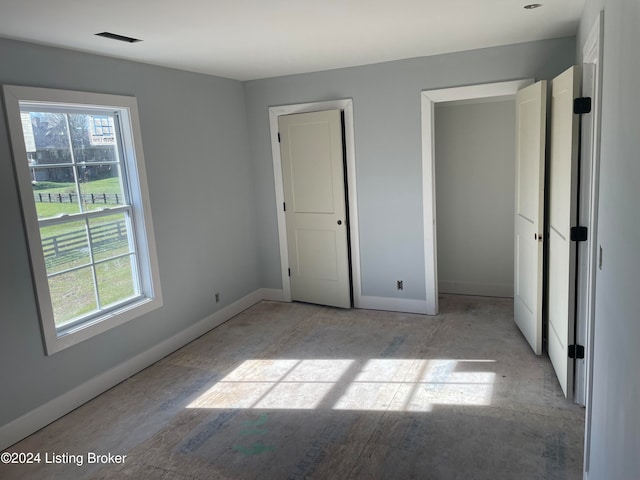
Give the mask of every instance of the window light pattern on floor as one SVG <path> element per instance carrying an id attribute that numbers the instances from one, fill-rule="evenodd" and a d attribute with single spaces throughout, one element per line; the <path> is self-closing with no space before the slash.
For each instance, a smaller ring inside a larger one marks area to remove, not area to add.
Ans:
<path id="1" fill-rule="evenodd" d="M 496 373 L 485 371 L 484 364 L 492 364 L 493 360 L 414 359 L 293 359 L 261 360 L 255 359 L 246 361 L 188 406 L 188 408 L 287 409 L 316 409 L 431 412 L 433 405 L 490 405 Z"/>

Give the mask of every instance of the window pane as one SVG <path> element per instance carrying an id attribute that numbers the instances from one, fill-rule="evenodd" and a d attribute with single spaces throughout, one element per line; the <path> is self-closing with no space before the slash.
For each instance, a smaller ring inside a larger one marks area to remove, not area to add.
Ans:
<path id="1" fill-rule="evenodd" d="M 112 257 L 126 253 L 130 253 L 129 233 L 126 218 L 127 214 L 123 213 L 122 214 L 108 215 L 89 220 L 89 225 L 91 237 L 91 244 L 95 261 L 103 260 Z"/>
<path id="2" fill-rule="evenodd" d="M 29 164 L 32 165 L 46 165 L 72 162 L 66 114 L 31 111 L 32 112 L 22 112 L 22 123 Z"/>
<path id="3" fill-rule="evenodd" d="M 87 234 L 85 221 L 78 221 L 57 225 L 47 226 L 40 229 L 43 251 L 48 275 L 57 272 L 90 263 L 90 258 Z"/>
<path id="4" fill-rule="evenodd" d="M 54 276 L 49 278 L 49 285 L 56 327 L 58 327 L 67 322 L 83 315 L 85 315 L 97 309 L 97 304 L 95 296 L 94 281 L 91 267 L 87 267 L 71 272 Z"/>
<path id="5" fill-rule="evenodd" d="M 75 161 L 80 164 L 87 163 L 113 162 L 118 160 L 116 149 L 116 139 L 113 116 L 99 115 L 77 114 L 69 114 L 69 119 L 71 130 L 71 140 L 75 157 Z"/>
<path id="6" fill-rule="evenodd" d="M 98 162 L 113 161 L 117 160 L 116 151 L 116 137 L 115 120 L 113 115 L 103 114 L 98 115 L 82 115 L 83 137 L 74 142 L 74 148 L 85 148 L 85 154 L 76 156 L 79 163 L 82 160 L 89 162 Z"/>
<path id="7" fill-rule="evenodd" d="M 98 284 L 98 290 L 102 308 L 118 303 L 133 297 L 137 294 L 133 279 L 133 273 L 132 262 L 136 259 L 131 255 L 104 262 L 96 265 L 96 273 Z"/>
<path id="8" fill-rule="evenodd" d="M 57 168 L 32 168 L 32 184 L 34 199 L 39 220 L 40 219 L 53 217 L 62 214 L 80 213 L 80 209 L 76 187 L 74 182 L 73 169 L 70 167 L 59 167 Z"/>
<path id="9" fill-rule="evenodd" d="M 82 196 L 83 210 L 88 211 L 116 206 L 125 204 L 125 197 L 120 176 L 120 170 L 118 165 L 95 165 L 87 164 L 78 167 L 78 174 L 80 191 Z"/>

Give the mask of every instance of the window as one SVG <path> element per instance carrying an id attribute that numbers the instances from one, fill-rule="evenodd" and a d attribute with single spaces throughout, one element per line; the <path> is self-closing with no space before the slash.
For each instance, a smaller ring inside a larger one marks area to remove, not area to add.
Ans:
<path id="1" fill-rule="evenodd" d="M 162 305 L 136 101 L 133 97 L 11 86 L 4 86 L 4 95 L 15 169 L 19 190 L 46 352 L 51 354 L 157 308 Z"/>

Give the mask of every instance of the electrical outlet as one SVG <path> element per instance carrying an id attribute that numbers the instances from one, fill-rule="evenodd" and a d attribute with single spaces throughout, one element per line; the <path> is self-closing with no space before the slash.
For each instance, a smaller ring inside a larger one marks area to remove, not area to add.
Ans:
<path id="1" fill-rule="evenodd" d="M 397 283 L 397 290 L 403 290 L 403 282 L 402 280 L 398 280 Z"/>
<path id="2" fill-rule="evenodd" d="M 215 303 L 219 303 L 220 299 L 220 295 L 217 291 L 214 296 L 215 296 Z"/>

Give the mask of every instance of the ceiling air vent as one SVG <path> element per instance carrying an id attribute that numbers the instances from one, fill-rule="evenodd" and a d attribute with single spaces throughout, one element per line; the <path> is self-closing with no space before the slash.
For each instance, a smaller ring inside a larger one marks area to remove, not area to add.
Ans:
<path id="1" fill-rule="evenodd" d="M 138 39 L 131 37 L 120 35 L 114 33 L 108 32 L 104 32 L 100 33 L 97 33 L 94 35 L 106 38 L 125 42 L 130 43 L 134 43 L 142 41 L 141 39 Z"/>

